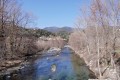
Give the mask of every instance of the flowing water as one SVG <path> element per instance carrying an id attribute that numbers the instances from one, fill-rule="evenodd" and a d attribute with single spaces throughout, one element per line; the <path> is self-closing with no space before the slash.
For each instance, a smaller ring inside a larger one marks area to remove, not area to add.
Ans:
<path id="1" fill-rule="evenodd" d="M 53 54 L 52 52 L 50 53 L 44 54 L 41 58 L 34 61 L 33 62 L 30 66 L 28 66 L 21 70 L 19 74 L 14 75 L 14 79 L 10 79 L 11 80 L 88 80 L 91 76 L 91 72 L 86 65 L 82 59 L 77 56 L 72 52 L 70 48 L 63 48 L 60 53 L 59 55 L 51 55 Z M 93 74 L 92 77 L 94 77 Z M 5 79 L 8 80 L 9 80 L 9 79 Z"/>

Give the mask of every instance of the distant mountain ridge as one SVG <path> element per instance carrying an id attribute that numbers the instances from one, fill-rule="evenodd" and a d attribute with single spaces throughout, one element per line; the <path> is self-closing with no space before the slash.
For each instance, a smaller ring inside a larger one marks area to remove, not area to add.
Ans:
<path id="1" fill-rule="evenodd" d="M 53 33 L 58 33 L 62 31 L 68 32 L 69 33 L 73 32 L 73 28 L 67 26 L 63 27 L 59 28 L 61 27 L 57 27 L 53 26 L 54 27 L 46 27 L 43 29 Z"/>

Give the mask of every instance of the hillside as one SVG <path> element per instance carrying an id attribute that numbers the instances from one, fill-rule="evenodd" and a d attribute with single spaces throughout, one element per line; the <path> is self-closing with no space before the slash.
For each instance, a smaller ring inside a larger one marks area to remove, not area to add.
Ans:
<path id="1" fill-rule="evenodd" d="M 73 30 L 73 28 L 65 26 L 66 27 L 60 27 L 62 28 L 58 27 L 52 26 L 54 27 L 46 27 L 43 29 L 53 33 L 58 33 L 62 31 L 69 33 L 71 33 Z"/>
<path id="2" fill-rule="evenodd" d="M 46 30 L 41 29 L 37 29 L 25 28 L 21 28 L 23 27 L 19 28 L 19 33 L 17 34 L 21 34 L 23 36 L 28 36 L 26 37 L 30 36 L 39 37 L 43 36 L 47 37 L 51 36 L 55 36 L 55 34 Z"/>

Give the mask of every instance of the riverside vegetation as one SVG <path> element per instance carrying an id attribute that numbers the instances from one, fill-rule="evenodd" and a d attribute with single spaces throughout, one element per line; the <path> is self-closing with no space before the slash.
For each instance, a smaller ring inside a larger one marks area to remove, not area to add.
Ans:
<path id="1" fill-rule="evenodd" d="M 52 47 L 56 47 L 61 48 L 64 44 L 64 40 L 61 38 L 57 36 L 53 33 L 49 32 L 45 30 L 40 29 L 24 28 L 27 26 L 32 23 L 33 23 L 33 16 L 28 13 L 23 12 L 17 1 L 18 0 L 0 0 L 0 64 L 0 71 L 5 70 L 8 68 L 13 67 L 17 65 L 18 65 L 25 60 L 27 56 L 30 56 L 36 54 L 38 52 L 42 52 L 40 51 L 46 50 Z"/>
<path id="2" fill-rule="evenodd" d="M 71 46 L 76 52 L 80 57 L 84 58 L 85 62 L 96 75 L 99 79 L 107 79 L 116 80 L 120 80 L 120 0 L 92 0 L 92 2 L 90 6 L 88 7 L 84 7 L 87 9 L 82 9 L 80 10 L 83 15 L 84 16 L 80 16 L 77 23 L 76 22 L 76 27 L 77 29 L 71 34 L 69 39 L 69 43 Z"/>
<path id="3" fill-rule="evenodd" d="M 63 31 L 57 34 L 40 29 L 26 28 L 26 27 L 31 25 L 34 21 L 34 16 L 29 13 L 24 12 L 21 8 L 22 7 L 18 4 L 17 0 L 0 0 L 0 64 L 0 72 L 5 71 L 9 68 L 20 65 L 20 64 L 26 60 L 28 56 L 32 56 L 40 52 L 45 51 L 53 47 L 61 48 L 68 42 L 69 46 L 82 58 L 83 58 L 90 70 L 92 70 L 92 74 L 94 72 L 97 78 L 100 79 L 104 79 L 119 80 L 120 78 L 120 26 L 120 1 L 118 0 L 90 0 L 92 1 L 91 5 L 87 8 L 86 6 L 86 9 L 80 9 L 83 14 L 77 21 L 75 30 L 71 33 L 67 33 Z M 76 64 L 78 64 L 76 59 Z M 78 70 L 79 66 L 77 66 Z"/>

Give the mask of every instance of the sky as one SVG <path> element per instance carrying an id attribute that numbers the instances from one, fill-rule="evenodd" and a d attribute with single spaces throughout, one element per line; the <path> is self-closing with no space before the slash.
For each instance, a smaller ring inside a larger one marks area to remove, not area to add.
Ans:
<path id="1" fill-rule="evenodd" d="M 42 28 L 46 27 L 55 26 L 59 27 L 68 26 L 73 27 L 75 22 L 77 18 L 80 14 L 80 11 L 79 11 L 81 7 L 88 5 L 91 2 L 88 0 L 21 0 L 22 6 L 22 8 L 24 11 L 32 13 L 36 18 L 35 22 L 36 22 L 35 28 L 36 27 Z"/>

